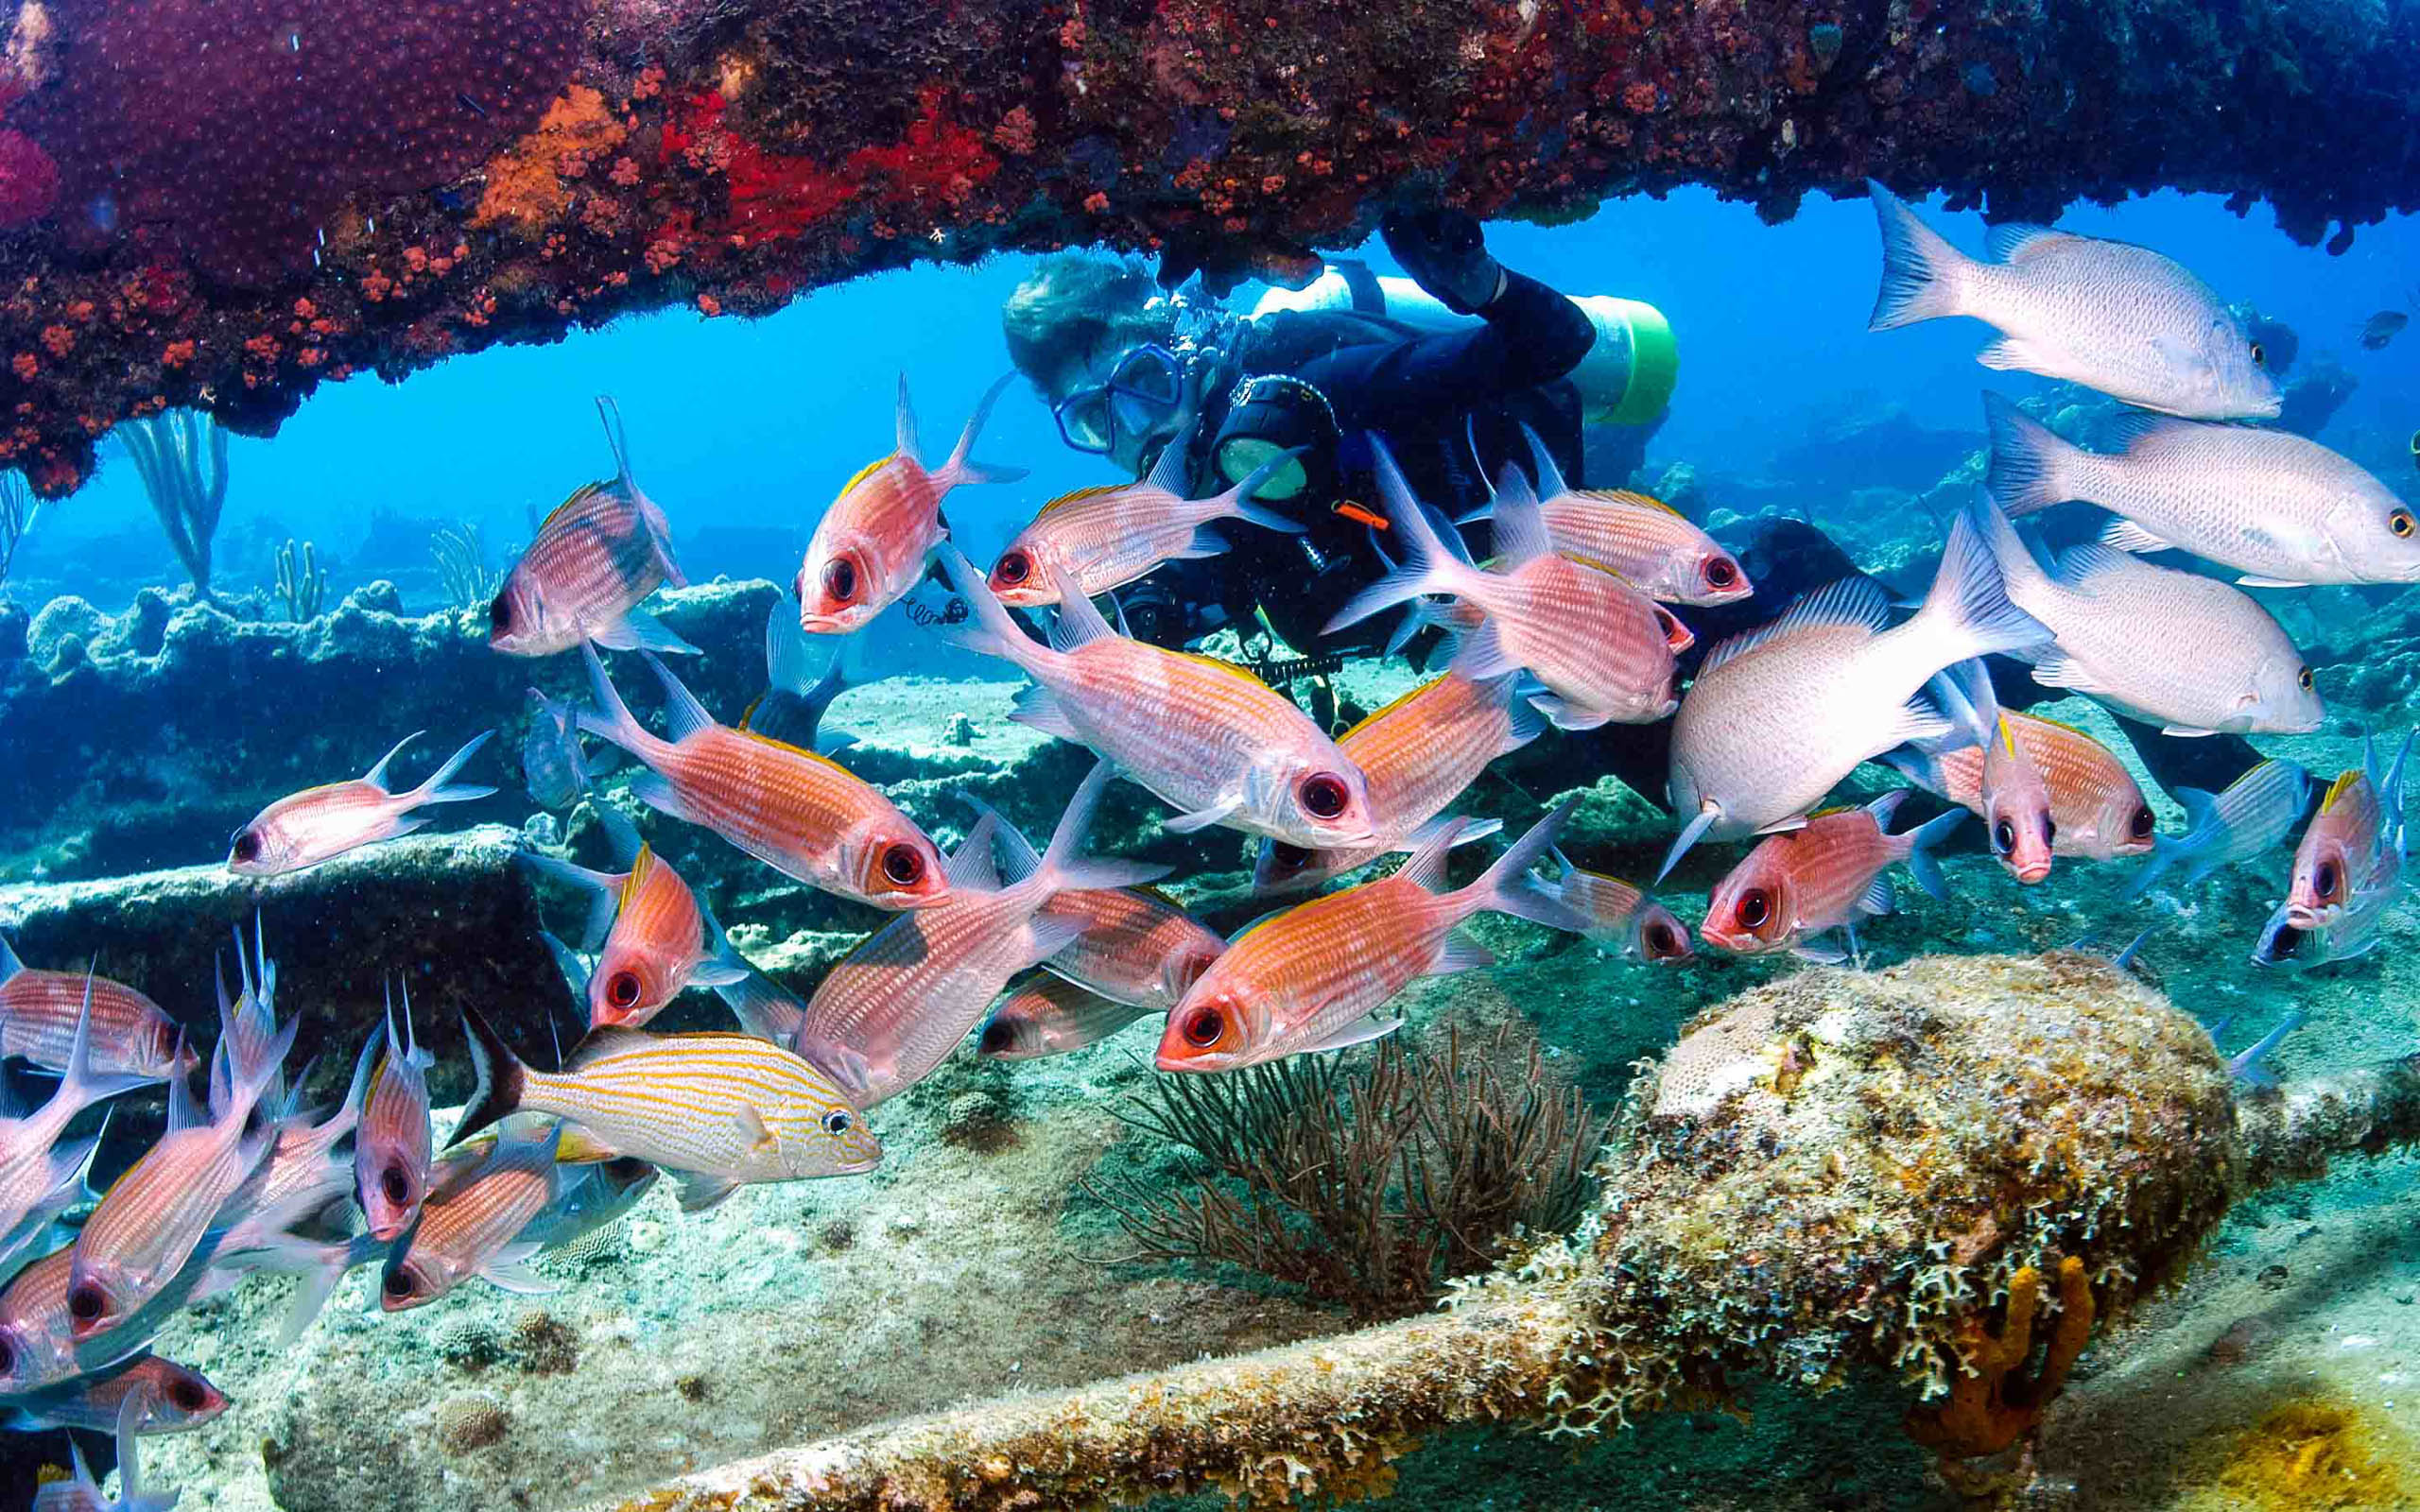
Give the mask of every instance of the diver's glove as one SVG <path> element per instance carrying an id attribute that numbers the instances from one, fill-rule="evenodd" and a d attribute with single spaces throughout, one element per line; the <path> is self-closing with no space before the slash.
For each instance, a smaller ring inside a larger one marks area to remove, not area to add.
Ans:
<path id="1" fill-rule="evenodd" d="M 1501 294 L 1507 282 L 1504 268 L 1487 252 L 1479 221 L 1460 210 L 1392 210 L 1381 220 L 1380 232 L 1390 252 L 1420 286 L 1460 316 L 1477 314 Z"/>

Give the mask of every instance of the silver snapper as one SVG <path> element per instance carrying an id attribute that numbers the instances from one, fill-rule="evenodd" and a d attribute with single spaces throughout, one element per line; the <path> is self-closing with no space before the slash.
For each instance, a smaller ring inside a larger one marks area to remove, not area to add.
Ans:
<path id="1" fill-rule="evenodd" d="M 2208 286 L 2177 262 L 2142 247 L 2030 225 L 2007 224 L 1990 231 L 1987 262 L 1962 255 L 1885 187 L 1868 180 L 1884 244 L 1881 284 L 1869 329 L 1879 331 L 1948 316 L 1972 316 L 1998 328 L 2002 336 L 1977 355 L 1981 365 L 2078 382 L 2139 407 L 2197 419 L 2269 418 L 2279 414 L 2282 397 L 2245 328 Z"/>
<path id="2" fill-rule="evenodd" d="M 2201 735 L 2222 732 L 2306 733 L 2320 727 L 2325 712 L 2309 668 L 2277 622 L 2249 594 L 2220 581 L 2147 563 L 2102 544 L 2068 547 L 2049 571 L 2036 562 L 1996 505 L 1979 496 L 1967 510 L 1999 562 L 2010 598 L 2056 634 L 2057 646 L 2030 655 L 2037 683 L 2080 692 L 2171 734 Z"/>
<path id="3" fill-rule="evenodd" d="M 1723 642 L 1709 653 L 1679 709 L 1672 735 L 1668 797 L 1685 826 L 1667 856 L 1659 881 L 1695 841 L 1793 828 L 1857 765 L 1904 742 L 1945 734 L 1949 722 L 1920 694 L 1930 678 L 1955 662 L 2048 642 L 2051 632 L 2010 601 L 1987 547 L 1970 520 L 1955 522 L 1933 584 L 1915 617 L 1888 629 L 1889 601 L 1879 585 L 1856 577 L 1833 584 L 1801 601 L 1772 624 Z"/>
<path id="4" fill-rule="evenodd" d="M 2420 581 L 2420 520 L 2377 477 L 2324 446 L 2287 431 L 2205 423 L 2150 415 L 2122 415 L 2114 424 L 2122 451 L 2100 454 L 2069 443 L 1997 394 L 1984 395 L 1993 446 L 1987 488 L 2013 519 L 2073 499 L 2088 501 L 2122 517 L 2101 539 L 2128 553 L 2177 548 L 2240 572 L 2239 583 L 2260 587 Z"/>

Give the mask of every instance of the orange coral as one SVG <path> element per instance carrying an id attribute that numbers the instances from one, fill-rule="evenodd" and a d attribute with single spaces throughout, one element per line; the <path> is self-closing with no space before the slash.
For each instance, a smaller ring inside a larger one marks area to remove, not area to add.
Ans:
<path id="1" fill-rule="evenodd" d="M 1961 1366 L 1945 1404 L 1910 1413 L 1904 1425 L 1911 1437 L 1949 1460 L 1977 1458 L 2003 1452 L 2036 1428 L 2089 1339 L 2096 1308 L 2083 1261 L 2070 1255 L 2057 1264 L 2061 1310 L 2038 1371 L 2023 1373 L 2032 1352 L 2032 1326 L 2039 1300 L 2041 1274 L 2033 1265 L 2023 1266 L 2009 1280 L 2005 1321 L 1996 1336 L 1988 1332 L 1979 1314 L 1959 1324 Z"/>
<path id="2" fill-rule="evenodd" d="M 565 168 L 575 180 L 584 176 L 588 167 L 620 146 L 628 134 L 621 121 L 609 111 L 599 91 L 574 83 L 552 103 L 538 128 L 487 164 L 485 189 L 472 222 L 480 227 L 509 224 L 532 240 L 539 239 L 568 209 L 571 194 L 562 181 Z"/>

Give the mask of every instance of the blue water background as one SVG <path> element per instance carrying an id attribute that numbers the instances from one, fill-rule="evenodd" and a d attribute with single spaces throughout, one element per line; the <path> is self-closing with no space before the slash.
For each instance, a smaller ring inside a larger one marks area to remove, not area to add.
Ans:
<path id="1" fill-rule="evenodd" d="M 686 307 L 628 319 L 551 346 L 504 348 L 450 362 L 393 387 L 367 375 L 320 389 L 272 440 L 235 439 L 222 550 L 224 586 L 255 582 L 263 541 L 313 537 L 334 560 L 333 586 L 340 593 L 381 565 L 349 562 L 374 507 L 420 518 L 478 521 L 496 557 L 527 536 L 527 520 L 611 467 L 590 396 L 610 390 L 626 414 L 639 479 L 668 510 L 698 574 L 793 574 L 770 543 L 804 537 L 843 480 L 891 446 L 893 376 L 908 373 L 930 458 L 944 455 L 983 387 L 1008 368 L 996 312 L 1033 260 L 1001 256 L 972 267 L 927 266 L 821 291 L 768 319 L 708 318 Z M 1917 423 L 1980 433 L 1977 391 L 1986 384 L 2022 394 L 2041 380 L 1985 371 L 1971 360 L 1990 333 L 1978 322 L 1953 319 L 1880 335 L 1865 331 L 1879 263 L 1871 206 L 1813 196 L 1793 221 L 1767 227 L 1746 207 L 1689 191 L 1616 202 L 1577 227 L 1492 227 L 1491 245 L 1506 262 L 1573 293 L 1612 292 L 1654 302 L 1672 319 L 1683 352 L 1681 387 L 1650 464 L 1685 459 L 1720 474 L 1763 475 L 1776 450 L 1897 404 Z M 2112 209 L 2076 207 L 2061 226 L 2145 243 L 2184 260 L 2229 299 L 2249 300 L 2300 330 L 2303 365 L 2333 353 L 2361 383 L 2325 438 L 2339 446 L 2362 426 L 2399 437 L 2420 422 L 2420 330 L 2374 353 L 2358 350 L 2357 331 L 2373 310 L 2404 309 L 2420 283 L 2420 224 L 2406 216 L 2362 230 L 2344 257 L 2291 244 L 2260 207 L 2238 218 L 2217 198 L 2164 194 Z M 1033 469 L 1025 484 L 962 492 L 948 507 L 969 555 L 987 559 L 1042 499 L 1111 477 L 1103 463 L 1064 451 L 1043 406 L 1021 382 L 996 413 L 979 455 Z M 132 470 L 109 448 L 112 460 L 80 494 L 50 513 L 23 567 L 73 581 L 78 551 L 97 537 L 140 542 L 149 514 Z M 1925 213 L 1964 249 L 1979 251 L 1985 228 L 1979 215 L 1945 215 L 1929 201 Z M 765 533 L 711 547 L 700 536 L 719 526 Z M 1358 253 L 1393 271 L 1375 236 Z M 180 579 L 163 544 L 157 581 Z M 2385 474 L 2409 490 L 2410 468 Z"/>

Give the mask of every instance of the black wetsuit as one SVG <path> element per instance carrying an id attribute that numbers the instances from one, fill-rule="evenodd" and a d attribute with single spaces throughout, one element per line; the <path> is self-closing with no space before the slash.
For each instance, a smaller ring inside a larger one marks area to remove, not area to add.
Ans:
<path id="1" fill-rule="evenodd" d="M 1476 508 L 1489 497 L 1470 452 L 1473 435 L 1489 459 L 1529 456 L 1518 423 L 1536 428 L 1567 475 L 1581 474 L 1580 396 L 1564 379 L 1594 344 L 1595 327 L 1567 298 L 1533 279 L 1509 272 L 1503 292 L 1479 313 L 1480 325 L 1440 334 L 1423 334 L 1382 318 L 1348 312 L 1287 313 L 1253 323 L 1238 355 L 1236 374 L 1292 373 L 1323 393 L 1343 436 L 1333 459 L 1331 497 L 1263 503 L 1293 516 L 1307 527 L 1300 537 L 1244 527 L 1224 529 L 1233 548 L 1219 557 L 1168 563 L 1119 594 L 1133 633 L 1162 644 L 1182 644 L 1261 610 L 1281 638 L 1301 650 L 1365 649 L 1382 643 L 1395 619 L 1389 615 L 1324 640 L 1320 630 L 1348 597 L 1386 570 L 1362 514 L 1382 514 L 1367 437 L 1382 436 L 1418 498 L 1452 516 Z M 1226 486 L 1209 475 L 1208 451 L 1225 415 L 1232 377 L 1206 400 L 1194 461 L 1197 494 Z M 1338 512 L 1339 503 L 1360 506 L 1354 513 Z"/>

